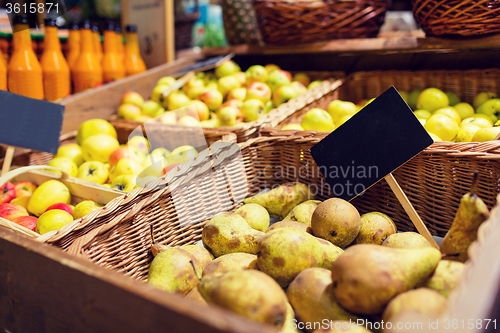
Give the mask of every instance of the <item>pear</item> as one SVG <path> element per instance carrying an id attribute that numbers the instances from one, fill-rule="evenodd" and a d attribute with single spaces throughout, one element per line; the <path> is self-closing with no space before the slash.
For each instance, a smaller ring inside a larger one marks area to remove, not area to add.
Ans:
<path id="1" fill-rule="evenodd" d="M 351 204 L 345 200 L 338 198 L 331 198 L 319 204 L 313 213 L 311 221 L 311 227 L 315 236 L 320 237 L 329 241 L 335 245 L 342 248 L 346 247 L 355 240 L 361 227 L 360 216 L 356 208 Z"/>
<path id="2" fill-rule="evenodd" d="M 296 183 L 289 183 L 281 185 L 267 192 L 251 197 L 245 199 L 244 204 L 256 203 L 266 208 L 270 215 L 270 216 L 282 219 L 287 216 L 292 209 L 299 204 L 307 200 L 315 198 L 307 185 L 298 182 Z"/>
<path id="3" fill-rule="evenodd" d="M 380 245 L 386 240 L 389 235 L 395 234 L 397 230 L 396 226 L 390 217 L 385 214 L 378 212 L 371 212 L 362 215 L 360 219 L 361 227 L 357 237 L 354 242 L 356 244 L 375 244 Z"/>
<path id="4" fill-rule="evenodd" d="M 394 248 L 406 248 L 410 249 L 413 248 L 432 247 L 432 245 L 421 235 L 417 233 L 413 232 L 403 232 L 401 233 L 397 233 L 390 235 L 386 238 L 382 244 L 384 246 Z"/>
<path id="5" fill-rule="evenodd" d="M 197 287 L 194 287 L 192 290 L 187 293 L 185 297 L 196 301 L 204 305 L 208 306 L 208 304 L 204 298 L 202 296 L 199 291 Z"/>
<path id="6" fill-rule="evenodd" d="M 214 274 L 222 274 L 234 271 L 237 271 L 249 269 L 257 269 L 257 256 L 252 254 L 244 253 L 230 253 L 222 256 L 214 260 L 208 265 L 205 268 L 203 272 L 203 276 Z"/>
<path id="7" fill-rule="evenodd" d="M 203 244 L 216 258 L 229 253 L 243 252 L 247 253 L 256 254 L 258 249 L 258 244 L 264 233 L 250 227 L 243 217 L 236 213 L 220 213 L 213 217 L 204 227 L 202 231 L 202 238 Z"/>
<path id="8" fill-rule="evenodd" d="M 310 234 L 312 234 L 312 229 L 306 224 L 298 222 L 292 221 L 281 221 L 276 223 L 275 223 L 267 229 L 266 233 L 276 229 L 281 228 L 287 227 L 294 228 L 301 230 Z"/>
<path id="9" fill-rule="evenodd" d="M 298 328 L 297 330 L 297 325 L 292 325 L 292 324 L 295 319 L 295 315 L 294 310 L 291 305 L 287 301 L 287 310 L 283 326 L 282 327 L 279 332 L 282 333 L 299 333 Z"/>
<path id="10" fill-rule="evenodd" d="M 201 274 L 201 268 L 197 259 L 191 254 L 183 249 L 170 247 L 157 255 L 152 262 L 148 274 L 148 282 L 159 289 L 174 293 L 186 294 L 197 285 L 199 278 L 197 274 Z"/>
<path id="11" fill-rule="evenodd" d="M 302 270 L 312 267 L 320 267 L 328 269 L 332 268 L 332 263 L 342 254 L 343 250 L 326 241 L 313 236 L 303 231 L 293 228 L 279 228 L 265 234 L 260 244 L 257 259 L 258 268 L 275 279 L 282 287 L 286 287 Z"/>
<path id="12" fill-rule="evenodd" d="M 441 260 L 438 265 L 434 272 L 424 284 L 423 286 L 434 290 L 438 292 L 445 297 L 448 297 L 449 293 L 457 286 L 460 281 L 462 277 L 463 272 L 465 265 L 461 262 L 445 260 Z"/>
<path id="13" fill-rule="evenodd" d="M 430 247 L 415 249 L 402 249 L 380 246 L 372 244 L 358 244 L 350 247 L 333 262 L 332 272 L 333 288 L 338 301 L 344 308 L 356 314 L 369 315 L 381 313 L 390 300 L 397 295 L 409 290 L 422 283 L 429 277 L 437 266 L 441 258 L 441 254 L 437 249 Z"/>
<path id="14" fill-rule="evenodd" d="M 473 191 L 478 176 L 473 181 L 473 185 L 470 193 L 466 193 L 461 200 L 454 220 L 451 227 L 445 236 L 441 244 L 440 249 L 443 254 L 455 257 L 458 261 L 465 262 L 468 258 L 467 250 L 470 244 L 477 239 L 477 232 L 479 227 L 489 216 L 489 211 L 487 207 L 484 203 Z"/>
<path id="15" fill-rule="evenodd" d="M 250 226 L 255 229 L 260 231 L 265 232 L 268 227 L 270 222 L 270 218 L 269 214 L 265 208 L 258 204 L 246 204 L 236 210 L 235 213 L 243 217 Z"/>
<path id="16" fill-rule="evenodd" d="M 241 271 L 231 272 L 221 275 L 208 275 L 203 277 L 200 281 L 198 287 L 200 293 L 209 304 L 214 304 L 239 314 L 256 321 L 269 324 L 279 328 L 283 325 L 287 310 L 287 299 L 285 293 L 277 283 L 270 277 L 264 273 L 256 270 L 245 270 Z"/>
<path id="17" fill-rule="evenodd" d="M 443 313 L 446 308 L 446 299 L 442 295 L 435 291 L 427 288 L 419 288 L 417 289 L 411 290 L 398 295 L 391 300 L 383 313 L 382 319 L 385 323 L 390 322 L 403 313 L 407 312 L 418 313 L 425 316 L 432 316 L 436 315 L 438 316 Z M 392 329 L 396 328 L 397 320 L 392 323 Z M 391 330 L 384 329 L 384 332 Z"/>
<path id="18" fill-rule="evenodd" d="M 151 245 L 151 251 L 154 257 L 155 257 L 160 253 L 166 250 L 167 249 L 171 248 L 170 246 L 164 245 L 153 241 Z"/>
<path id="19" fill-rule="evenodd" d="M 314 327 L 314 323 L 334 320 L 350 320 L 355 321 L 359 318 L 341 307 L 337 301 L 333 292 L 331 271 L 323 268 L 314 267 L 305 269 L 299 273 L 289 286 L 287 290 L 287 296 L 296 313 L 298 320 L 304 323 L 304 327 Z"/>
<path id="20" fill-rule="evenodd" d="M 311 221 L 312 215 L 317 206 L 322 201 L 316 200 L 308 200 L 296 206 L 292 210 L 283 220 L 290 221 L 295 221 L 306 224 L 306 225 L 311 226 Z"/>
<path id="21" fill-rule="evenodd" d="M 213 257 L 204 247 L 197 245 L 181 245 L 180 248 L 192 254 L 198 261 L 200 265 L 202 271 L 204 270 L 206 266 L 212 262 Z"/>
<path id="22" fill-rule="evenodd" d="M 336 320 L 328 323 L 330 328 L 326 329 L 326 328 L 319 329 L 314 331 L 314 333 L 370 333 L 372 332 L 360 325 L 355 322 L 343 320 Z"/>

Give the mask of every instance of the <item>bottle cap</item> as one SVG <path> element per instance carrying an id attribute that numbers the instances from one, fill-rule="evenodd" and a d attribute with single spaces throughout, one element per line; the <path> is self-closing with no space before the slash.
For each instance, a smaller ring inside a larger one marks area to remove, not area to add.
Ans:
<path id="1" fill-rule="evenodd" d="M 55 20 L 51 19 L 45 19 L 45 26 L 48 27 L 57 27 L 56 22 Z"/>
<path id="2" fill-rule="evenodd" d="M 115 28 L 115 32 L 119 34 L 122 33 L 122 30 L 120 26 L 116 26 Z"/>
<path id="3" fill-rule="evenodd" d="M 99 32 L 99 28 L 97 24 L 98 23 L 93 22 L 91 26 L 92 26 L 92 31 L 95 32 Z"/>
<path id="4" fill-rule="evenodd" d="M 114 22 L 110 21 L 111 22 L 107 22 L 105 28 L 105 30 L 110 31 L 115 31 L 115 26 Z"/>
<path id="5" fill-rule="evenodd" d="M 72 30 L 79 30 L 79 26 L 78 22 L 73 22 L 69 25 L 69 29 Z"/>
<path id="6" fill-rule="evenodd" d="M 129 32 L 137 32 L 137 26 L 132 24 L 130 24 L 126 26 L 126 31 Z"/>
<path id="7" fill-rule="evenodd" d="M 29 24 L 28 20 L 28 16 L 25 14 L 19 14 L 14 17 L 14 24 Z"/>
<path id="8" fill-rule="evenodd" d="M 83 29 L 91 29 L 91 25 L 90 20 L 83 20 L 85 21 L 81 22 L 80 27 Z"/>

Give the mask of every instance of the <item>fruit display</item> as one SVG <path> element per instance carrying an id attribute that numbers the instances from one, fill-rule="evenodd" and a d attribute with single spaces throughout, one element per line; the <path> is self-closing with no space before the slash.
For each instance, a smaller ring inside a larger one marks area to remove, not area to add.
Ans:
<path id="1" fill-rule="evenodd" d="M 241 124 L 255 121 L 268 112 L 295 97 L 318 85 L 321 81 L 312 81 L 306 73 L 297 73 L 293 75 L 273 64 L 269 64 L 265 66 L 257 65 L 250 66 L 244 73 L 233 60 L 228 60 L 215 68 L 214 72 L 199 72 L 179 89 L 173 90 L 172 85 L 178 81 L 172 77 L 162 77 L 157 83 L 150 96 L 144 97 L 135 92 L 131 91 L 124 94 L 117 112 L 117 118 L 132 120 L 139 122 L 151 121 L 171 125 L 175 124 L 184 126 L 210 128 L 225 126 L 237 126 Z"/>
<path id="2" fill-rule="evenodd" d="M 319 332 L 327 327 L 333 330 L 338 323 L 356 323 L 356 332 L 387 332 L 393 328 L 399 316 L 414 312 L 427 316 L 438 316 L 446 310 L 448 296 L 461 281 L 468 246 L 476 239 L 478 227 L 488 218 L 489 211 L 474 191 L 475 184 L 469 193 L 464 195 L 451 227 L 438 250 L 419 234 L 414 232 L 399 232 L 390 216 L 374 211 L 361 215 L 350 202 L 337 198 L 331 198 L 324 201 L 316 200 L 306 184 L 299 183 L 287 183 L 248 198 L 235 211 L 216 214 L 205 225 L 202 231 L 202 244 L 174 247 L 153 243 L 151 249 L 154 257 L 148 273 L 147 282 L 159 289 L 183 295 L 206 306 L 218 306 L 256 321 L 274 326 L 282 332 Z"/>

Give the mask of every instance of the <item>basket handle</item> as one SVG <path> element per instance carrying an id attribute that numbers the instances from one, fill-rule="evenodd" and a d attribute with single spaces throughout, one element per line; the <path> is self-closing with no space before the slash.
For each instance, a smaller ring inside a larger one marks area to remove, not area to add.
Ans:
<path id="1" fill-rule="evenodd" d="M 50 169 L 52 170 L 61 172 L 60 178 L 58 179 L 64 180 L 71 176 L 65 171 L 61 169 L 55 167 L 44 165 L 31 165 L 33 166 L 28 166 L 15 169 L 0 177 L 0 186 L 4 185 L 4 184 L 17 176 L 30 171 L 45 169 Z"/>

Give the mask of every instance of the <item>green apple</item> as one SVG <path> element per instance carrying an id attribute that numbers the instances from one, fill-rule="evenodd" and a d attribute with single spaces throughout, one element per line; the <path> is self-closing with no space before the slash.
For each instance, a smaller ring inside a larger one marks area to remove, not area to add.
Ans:
<path id="1" fill-rule="evenodd" d="M 474 125 L 478 126 L 482 128 L 489 128 L 493 126 L 492 120 L 488 118 L 490 117 L 481 117 L 485 115 L 478 116 L 480 115 L 476 114 L 475 114 L 471 117 L 470 117 L 463 119 L 460 126 L 463 128 L 464 127 L 468 125 Z"/>
<path id="2" fill-rule="evenodd" d="M 42 235 L 48 232 L 59 229 L 70 223 L 74 220 L 72 216 L 67 212 L 63 210 L 55 209 L 43 213 L 38 219 L 36 225 L 36 229 L 38 233 Z"/>
<path id="3" fill-rule="evenodd" d="M 429 111 L 425 110 L 417 110 L 413 112 L 417 118 L 426 119 L 430 118 L 432 114 Z"/>
<path id="4" fill-rule="evenodd" d="M 70 143 L 60 146 L 58 149 L 57 155 L 55 156 L 65 157 L 71 159 L 77 166 L 81 165 L 84 161 L 83 159 L 81 147 L 78 144 L 74 143 Z"/>
<path id="5" fill-rule="evenodd" d="M 108 162 L 110 156 L 115 150 L 119 148 L 119 144 L 118 140 L 114 137 L 108 134 L 96 134 L 84 140 L 81 146 L 83 159 L 86 161 L 98 161 L 104 163 Z"/>
<path id="6" fill-rule="evenodd" d="M 107 121 L 103 119 L 92 119 L 84 122 L 79 126 L 77 133 L 76 139 L 78 144 L 81 145 L 88 138 L 94 135 L 101 134 L 107 134 L 111 136 L 116 139 L 117 137 L 117 133 L 114 127 Z"/>
<path id="7" fill-rule="evenodd" d="M 307 111 L 302 120 L 301 125 L 304 130 L 330 131 L 334 131 L 335 127 L 331 117 L 326 111 L 318 108 L 314 108 L 308 111 Z"/>
<path id="8" fill-rule="evenodd" d="M 268 113 L 272 110 L 276 108 L 273 103 L 272 101 L 267 101 L 269 102 L 265 103 L 264 113 Z"/>
<path id="9" fill-rule="evenodd" d="M 267 84 L 260 82 L 252 82 L 247 88 L 246 97 L 244 98 L 249 99 L 253 99 L 255 98 L 260 100 L 264 103 L 270 102 L 272 94 L 271 90 Z"/>
<path id="10" fill-rule="evenodd" d="M 240 113 L 240 112 L 237 108 L 229 106 L 228 106 L 221 109 L 217 112 L 218 119 L 220 122 L 221 126 L 233 126 L 237 124 L 238 117 Z"/>
<path id="11" fill-rule="evenodd" d="M 254 82 L 266 82 L 268 79 L 269 74 L 268 73 L 264 66 L 258 65 L 254 65 L 249 67 L 245 73 L 246 77 L 246 81 L 247 85 L 248 85 Z"/>
<path id="12" fill-rule="evenodd" d="M 215 71 L 215 75 L 219 78 L 231 75 L 240 71 L 241 71 L 241 69 L 238 64 L 231 60 L 227 60 L 216 68 Z"/>
<path id="13" fill-rule="evenodd" d="M 55 167 L 67 172 L 71 177 L 76 177 L 78 173 L 78 166 L 71 159 L 64 157 L 60 157 L 56 156 L 46 165 L 50 166 Z M 60 174 L 62 173 L 55 171 L 51 170 L 47 170 L 49 171 L 56 172 Z"/>
<path id="14" fill-rule="evenodd" d="M 459 103 L 461 102 L 461 101 L 457 94 L 453 92 L 445 92 L 449 100 L 449 104 L 450 106 L 454 106 Z"/>
<path id="15" fill-rule="evenodd" d="M 301 83 L 302 83 L 303 86 L 306 87 L 311 83 L 311 79 L 310 78 L 307 74 L 300 72 L 293 75 L 293 81 L 297 81 Z"/>
<path id="16" fill-rule="evenodd" d="M 179 125 L 191 127 L 201 127 L 201 125 L 199 121 L 193 117 L 188 115 L 181 117 L 177 123 Z"/>
<path id="17" fill-rule="evenodd" d="M 485 102 L 490 99 L 497 98 L 497 94 L 493 92 L 482 92 L 478 94 L 477 94 L 474 99 L 473 102 L 474 109 L 476 109 L 476 110 Z"/>
<path id="18" fill-rule="evenodd" d="M 241 108 L 241 112 L 243 117 L 243 121 L 246 122 L 256 121 L 264 111 L 265 106 L 264 105 L 259 99 L 249 99 L 244 102 Z"/>
<path id="19" fill-rule="evenodd" d="M 433 112 L 441 108 L 448 107 L 449 105 L 449 100 L 446 94 L 440 90 L 436 88 L 428 88 L 423 90 L 419 96 L 417 100 L 417 109 L 423 109 L 428 111 Z"/>
<path id="20" fill-rule="evenodd" d="M 175 111 L 168 111 L 158 117 L 158 120 L 163 124 L 176 124 L 177 122 L 177 116 Z"/>
<path id="21" fill-rule="evenodd" d="M 235 88 L 230 91 L 227 96 L 227 100 L 236 99 L 243 101 L 245 100 L 247 89 L 243 87 L 237 87 L 239 88 Z"/>
<path id="22" fill-rule="evenodd" d="M 301 125 L 294 123 L 286 125 L 281 129 L 284 130 L 295 130 L 302 131 L 304 130 Z"/>
<path id="23" fill-rule="evenodd" d="M 213 128 L 220 127 L 221 125 L 219 119 L 215 118 L 211 118 L 213 119 L 205 120 L 200 122 L 202 128 Z"/>
<path id="24" fill-rule="evenodd" d="M 323 81 L 317 80 L 313 81 L 307 86 L 308 91 L 309 90 L 311 90 L 315 88 L 320 85 Z"/>
<path id="25" fill-rule="evenodd" d="M 219 109 L 219 108 L 222 104 L 223 100 L 223 96 L 222 93 L 217 90 L 211 90 L 207 91 L 199 97 L 202 102 L 209 108 L 209 110 L 215 111 Z"/>
<path id="26" fill-rule="evenodd" d="M 29 199 L 27 208 L 28 212 L 36 216 L 40 216 L 52 205 L 58 203 L 64 203 L 69 204 L 71 200 L 71 194 L 67 186 L 63 183 L 59 181 L 55 180 L 50 180 L 45 182 L 38 186 Z"/>
<path id="27" fill-rule="evenodd" d="M 476 125 L 470 124 L 460 128 L 460 129 L 455 140 L 455 142 L 471 142 L 474 135 L 477 131 L 481 129 L 482 128 Z"/>
<path id="28" fill-rule="evenodd" d="M 91 200 L 84 200 L 77 204 L 73 210 L 72 215 L 72 217 L 76 220 L 85 216 L 98 209 L 102 207 L 102 206 L 96 203 L 95 201 Z"/>
<path id="29" fill-rule="evenodd" d="M 225 76 L 219 79 L 218 82 L 218 89 L 220 93 L 224 96 L 226 96 L 232 89 L 236 88 L 241 87 L 241 84 L 239 80 L 233 75 L 228 75 L 230 76 Z"/>
<path id="30" fill-rule="evenodd" d="M 167 99 L 163 97 L 163 93 L 169 89 L 170 88 L 169 85 L 161 84 L 163 85 L 159 85 L 155 86 L 151 94 L 151 100 L 156 102 L 163 106 L 165 106 L 167 103 Z"/>
<path id="31" fill-rule="evenodd" d="M 462 120 L 457 110 L 452 107 L 444 107 L 446 108 L 441 108 L 433 112 L 433 114 L 443 114 L 448 116 L 456 121 L 458 125 L 460 125 Z"/>
<path id="32" fill-rule="evenodd" d="M 157 81 L 157 85 L 165 85 L 169 86 L 173 84 L 177 81 L 174 77 L 168 76 L 166 76 L 161 78 Z"/>
<path id="33" fill-rule="evenodd" d="M 190 104 L 191 100 L 183 93 L 178 91 L 171 93 L 167 98 L 167 103 L 162 105 L 162 106 L 167 108 L 172 111 L 175 110 L 179 109 L 186 106 Z"/>
<path id="34" fill-rule="evenodd" d="M 168 160 L 162 157 L 154 156 L 150 156 L 150 157 L 145 159 L 141 165 L 142 166 L 143 170 L 139 175 L 140 178 L 149 177 L 149 176 L 160 177 L 162 176 L 162 172 L 163 168 L 167 166 L 169 164 Z"/>
<path id="35" fill-rule="evenodd" d="M 279 88 L 279 87 L 287 85 L 290 85 L 291 81 L 289 77 L 285 71 L 281 70 L 276 70 L 269 75 L 269 78 L 267 83 L 272 92 L 273 92 Z"/>
<path id="36" fill-rule="evenodd" d="M 427 121 L 424 127 L 427 131 L 436 135 L 444 141 L 451 141 L 458 135 L 459 127 L 455 120 L 445 115 L 441 114 L 433 114 Z"/>
<path id="37" fill-rule="evenodd" d="M 135 118 L 141 114 L 141 108 L 134 104 L 121 104 L 117 111 L 117 117 L 120 119 L 129 119 L 131 120 Z"/>
<path id="38" fill-rule="evenodd" d="M 273 104 L 277 107 L 284 103 L 288 102 L 291 99 L 296 97 L 297 96 L 297 92 L 293 86 L 289 85 L 284 85 L 286 86 L 281 86 L 276 89 L 273 93 L 272 98 Z"/>
<path id="39" fill-rule="evenodd" d="M 293 81 L 291 84 L 291 85 L 295 90 L 297 94 L 297 96 L 306 92 L 307 92 L 307 88 L 299 81 Z"/>
<path id="40" fill-rule="evenodd" d="M 205 87 L 205 92 L 215 90 L 213 91 L 218 91 L 218 85 L 217 81 L 212 81 L 208 83 L 207 83 Z M 200 96 L 198 96 L 198 99 L 200 99 Z"/>
<path id="41" fill-rule="evenodd" d="M 408 101 L 407 103 L 413 111 L 417 109 L 417 102 L 418 98 L 422 91 L 422 89 L 413 89 L 410 93 L 408 97 Z"/>
<path id="42" fill-rule="evenodd" d="M 137 187 L 136 180 L 136 176 L 134 175 L 121 175 L 122 176 L 118 176 L 116 179 L 115 178 L 111 184 L 111 188 L 121 191 L 125 192 L 129 192 L 132 190 L 136 187 Z"/>
<path id="43" fill-rule="evenodd" d="M 133 175 L 137 176 L 138 175 L 143 171 L 141 165 L 136 162 L 132 160 L 127 158 L 124 158 L 119 160 L 111 170 L 109 174 L 109 179 L 112 183 L 118 176 L 125 175 Z M 143 163 L 148 160 L 144 159 Z"/>
<path id="44" fill-rule="evenodd" d="M 96 161 L 89 161 L 84 163 L 79 167 L 77 177 L 83 179 L 95 182 L 99 184 L 103 184 L 107 181 L 109 172 L 107 167 L 103 163 Z"/>
<path id="45" fill-rule="evenodd" d="M 264 67 L 268 73 L 269 74 L 275 71 L 280 69 L 280 67 L 274 64 L 268 64 L 264 66 Z"/>
<path id="46" fill-rule="evenodd" d="M 142 107 L 142 114 L 155 118 L 165 113 L 165 110 L 161 105 L 154 101 L 150 100 L 150 101 L 145 102 Z"/>
<path id="47" fill-rule="evenodd" d="M 500 99 L 496 98 L 494 98 L 486 101 L 480 105 L 477 109 L 477 113 L 486 115 L 491 119 L 493 123 L 495 123 L 499 120 L 500 116 Z"/>
<path id="48" fill-rule="evenodd" d="M 169 164 L 176 163 L 182 163 L 194 158 L 198 153 L 196 149 L 193 147 L 188 145 L 184 145 L 176 148 L 172 151 L 168 159 Z"/>
<path id="49" fill-rule="evenodd" d="M 473 116 L 473 115 L 475 112 L 473 107 L 469 103 L 463 102 L 457 103 L 454 107 L 457 111 L 462 119 L 464 119 Z"/>
<path id="50" fill-rule="evenodd" d="M 142 96 L 136 92 L 130 91 L 124 94 L 121 99 L 120 104 L 131 104 L 135 105 L 139 107 L 144 103 L 144 100 Z"/>
<path id="51" fill-rule="evenodd" d="M 145 155 L 149 154 L 149 150 L 150 146 L 148 139 L 147 139 L 143 136 L 134 136 L 128 140 L 127 145 L 135 148 Z"/>
<path id="52" fill-rule="evenodd" d="M 338 123 L 341 118 L 346 115 L 352 115 L 356 114 L 358 110 L 355 104 L 351 102 L 338 100 L 332 100 L 334 101 L 330 102 L 327 108 L 327 111 L 331 117 L 335 125 L 338 126 Z"/>
<path id="53" fill-rule="evenodd" d="M 496 138 L 500 133 L 500 127 L 491 127 L 489 128 L 482 128 L 476 132 L 475 133 L 471 140 L 473 142 L 483 142 L 495 140 Z"/>

